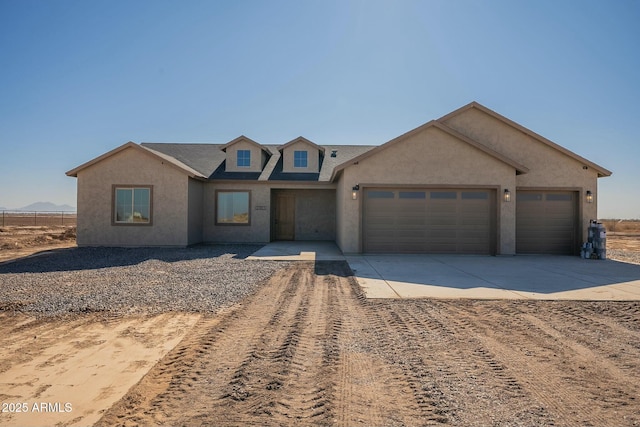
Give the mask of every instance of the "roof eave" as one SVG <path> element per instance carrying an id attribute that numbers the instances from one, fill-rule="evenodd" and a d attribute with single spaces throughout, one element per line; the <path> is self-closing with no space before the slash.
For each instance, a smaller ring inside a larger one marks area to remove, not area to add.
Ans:
<path id="1" fill-rule="evenodd" d="M 529 169 L 525 166 L 487 147 L 480 143 L 469 138 L 450 128 L 437 120 L 432 120 L 407 132 L 393 139 L 358 156 L 336 166 L 331 176 L 331 181 L 338 177 L 338 173 L 351 165 L 356 164 L 360 161 L 370 156 L 431 127 L 434 127 L 449 134 L 454 137 L 461 140 L 499 160 L 513 167 L 518 174 L 528 173 Z"/>
<path id="2" fill-rule="evenodd" d="M 220 151 L 221 150 L 226 152 L 226 149 L 231 146 L 241 141 L 246 141 L 256 146 L 268 154 L 270 154 L 270 152 L 268 148 L 247 137 L 244 135 L 240 135 L 240 136 L 225 144 L 220 147 Z"/>
<path id="3" fill-rule="evenodd" d="M 277 147 L 277 151 L 281 151 L 289 146 L 294 144 L 298 142 L 303 142 L 308 144 L 312 146 L 324 154 L 325 150 L 322 146 L 320 146 L 311 141 L 306 138 L 300 136 L 284 144 Z"/>
<path id="4" fill-rule="evenodd" d="M 183 163 L 172 157 L 135 143 L 130 141 L 122 145 L 75 168 L 67 172 L 66 175 L 72 177 L 76 177 L 79 172 L 129 148 L 137 149 L 157 158 L 162 161 L 166 161 L 171 166 L 187 174 L 189 177 L 197 179 L 206 179 L 206 177 Z"/>
<path id="5" fill-rule="evenodd" d="M 109 151 L 78 166 L 77 167 L 66 172 L 66 175 L 72 177 L 77 177 L 78 172 L 91 166 L 128 148 L 133 147 L 139 147 L 136 143 L 130 141 L 126 143 Z"/>
<path id="6" fill-rule="evenodd" d="M 514 128 L 546 145 L 551 147 L 576 160 L 593 169 L 598 173 L 598 177 L 604 177 L 611 176 L 612 172 L 601 166 L 563 147 L 527 128 L 475 101 L 470 103 L 436 120 L 441 123 L 470 109 L 475 108 Z"/>

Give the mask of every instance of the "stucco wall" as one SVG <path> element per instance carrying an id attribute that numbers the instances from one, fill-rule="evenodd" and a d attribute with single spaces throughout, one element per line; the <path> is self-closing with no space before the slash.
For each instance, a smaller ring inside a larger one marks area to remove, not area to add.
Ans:
<path id="1" fill-rule="evenodd" d="M 497 252 L 501 254 L 515 254 L 515 203 L 505 203 L 500 196 L 504 189 L 510 189 L 513 195 L 516 183 L 515 169 L 480 150 L 432 126 L 395 144 L 345 169 L 338 183 L 338 214 L 337 241 L 344 253 L 355 253 L 361 251 L 361 228 L 362 198 L 364 188 L 379 185 L 414 185 L 437 186 L 480 187 L 496 189 L 498 193 L 496 210 L 498 217 L 497 231 L 498 245 Z M 357 200 L 351 200 L 352 188 L 356 184 L 361 185 Z"/>
<path id="2" fill-rule="evenodd" d="M 283 171 L 286 172 L 315 173 L 319 173 L 319 152 L 317 148 L 303 141 L 298 141 L 285 148 L 283 151 Z M 294 167 L 294 151 L 307 151 L 308 160 L 308 164 L 306 168 Z"/>
<path id="3" fill-rule="evenodd" d="M 336 240 L 336 194 L 335 190 L 318 189 L 289 189 L 287 190 L 273 190 L 278 192 L 292 194 L 295 198 L 295 240 Z"/>
<path id="4" fill-rule="evenodd" d="M 486 145 L 529 168 L 531 172 L 517 176 L 516 181 L 517 188 L 542 188 L 576 190 L 580 193 L 580 205 L 583 240 L 586 241 L 586 236 L 589 219 L 597 219 L 597 172 L 590 168 L 584 168 L 584 164 L 554 148 L 540 142 L 532 137 L 477 109 L 471 108 L 449 119 L 445 123 L 449 126 L 470 137 Z M 587 203 L 585 195 L 587 190 L 591 191 L 594 195 L 594 203 Z"/>
<path id="5" fill-rule="evenodd" d="M 203 241 L 209 243 L 239 243 L 243 242 L 250 243 L 265 243 L 270 241 L 270 191 L 267 185 L 250 182 L 239 182 L 237 183 L 205 183 L 203 194 Z M 250 191 L 250 225 L 216 225 L 216 190 Z"/>
<path id="6" fill-rule="evenodd" d="M 188 244 L 190 245 L 199 243 L 203 241 L 203 232 L 202 228 L 203 222 L 203 183 L 190 178 L 188 181 Z"/>
<path id="7" fill-rule="evenodd" d="M 335 236 L 335 185 L 331 184 L 310 187 L 304 184 L 288 183 L 269 183 L 241 182 L 221 183 L 205 183 L 203 187 L 203 241 L 209 243 L 268 243 L 271 239 L 272 191 L 293 191 L 296 195 L 296 202 L 297 216 L 309 218 L 315 226 L 309 227 L 296 219 L 296 240 L 333 240 Z M 250 225 L 216 225 L 216 190 L 250 191 Z"/>
<path id="8" fill-rule="evenodd" d="M 345 188 L 350 184 L 344 180 L 344 174 L 341 174 L 337 182 L 336 193 L 336 244 L 340 247 L 343 252 L 348 252 L 344 248 L 348 248 L 349 241 L 348 236 L 349 234 L 345 224 L 350 217 L 348 218 L 346 205 L 352 200 L 346 200 L 345 195 Z M 357 250 L 351 249 L 349 252 L 357 252 Z M 359 231 L 356 232 L 359 236 Z M 358 227 L 360 225 L 358 221 Z"/>
<path id="9" fill-rule="evenodd" d="M 79 246 L 184 246 L 188 245 L 187 228 L 187 196 L 188 178 L 186 174 L 152 156 L 134 148 L 128 148 L 104 160 L 78 172 L 77 181 L 78 224 L 77 241 Z M 113 185 L 153 185 L 152 216 L 153 225 L 112 225 L 112 210 Z"/>

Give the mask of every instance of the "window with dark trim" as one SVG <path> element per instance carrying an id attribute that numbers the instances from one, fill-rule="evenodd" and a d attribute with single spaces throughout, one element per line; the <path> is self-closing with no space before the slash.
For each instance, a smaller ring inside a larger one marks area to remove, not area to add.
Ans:
<path id="1" fill-rule="evenodd" d="M 430 194 L 430 199 L 457 199 L 457 192 L 455 191 L 431 191 Z"/>
<path id="2" fill-rule="evenodd" d="M 402 199 L 426 199 L 426 195 L 425 191 L 400 191 L 399 194 L 399 198 Z"/>
<path id="3" fill-rule="evenodd" d="M 471 199 L 482 200 L 486 200 L 490 197 L 488 192 L 481 192 L 477 191 L 473 192 L 465 192 L 463 191 L 460 198 L 468 200 Z"/>
<path id="4" fill-rule="evenodd" d="M 373 190 L 367 192 L 367 196 L 369 199 L 388 198 L 392 199 L 395 197 L 395 193 L 393 191 Z"/>
<path id="5" fill-rule="evenodd" d="M 305 168 L 308 166 L 308 162 L 307 151 L 294 151 L 294 167 L 299 168 Z"/>
<path id="6" fill-rule="evenodd" d="M 250 191 L 226 191 L 220 190 L 216 192 L 216 225 L 250 225 Z"/>
<path id="7" fill-rule="evenodd" d="M 543 197 L 542 193 L 534 193 L 522 192 L 524 193 L 519 193 L 517 194 L 517 198 L 519 202 L 532 201 L 540 201 L 544 198 Z"/>
<path id="8" fill-rule="evenodd" d="M 569 192 L 569 194 L 557 194 L 551 193 L 546 195 L 546 200 L 549 201 L 570 201 L 572 200 L 572 196 Z"/>
<path id="9" fill-rule="evenodd" d="M 250 167 L 251 161 L 251 151 L 249 150 L 238 150 L 237 153 L 237 166 L 240 167 Z"/>
<path id="10" fill-rule="evenodd" d="M 113 224 L 118 225 L 150 225 L 152 222 L 152 186 L 134 186 L 118 185 L 113 187 Z"/>

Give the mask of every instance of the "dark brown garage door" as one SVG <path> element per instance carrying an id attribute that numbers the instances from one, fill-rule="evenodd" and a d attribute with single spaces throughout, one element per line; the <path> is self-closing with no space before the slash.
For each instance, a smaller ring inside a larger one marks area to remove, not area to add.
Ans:
<path id="1" fill-rule="evenodd" d="M 517 191 L 516 200 L 516 253 L 547 254 L 562 254 L 575 255 L 578 248 L 577 235 L 578 216 L 577 211 L 577 192 L 547 191 Z"/>
<path id="2" fill-rule="evenodd" d="M 493 190 L 461 189 L 407 189 L 371 188 L 364 190 L 363 236 L 363 251 L 370 253 L 456 253 L 489 254 L 494 253 L 495 241 L 495 215 L 492 207 L 496 204 Z"/>

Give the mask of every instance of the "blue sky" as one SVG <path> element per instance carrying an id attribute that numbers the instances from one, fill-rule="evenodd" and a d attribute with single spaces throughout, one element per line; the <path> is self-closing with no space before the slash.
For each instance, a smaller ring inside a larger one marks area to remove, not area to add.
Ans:
<path id="1" fill-rule="evenodd" d="M 379 144 L 474 100 L 614 172 L 613 176 L 599 180 L 599 217 L 640 218 L 640 77 L 640 0 L 591 1 L 587 0 L 386 1 L 312 0 L 278 1 L 0 0 L 0 182 L 0 207 L 15 208 L 40 200 L 75 206 L 75 179 L 64 176 L 64 172 L 130 140 L 137 142 L 227 142 L 242 134 L 264 144 L 281 144 L 301 135 L 319 144 Z"/>

